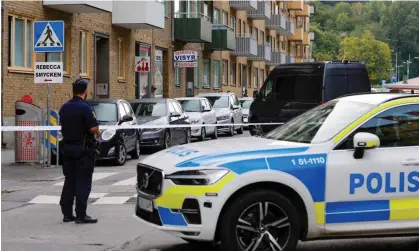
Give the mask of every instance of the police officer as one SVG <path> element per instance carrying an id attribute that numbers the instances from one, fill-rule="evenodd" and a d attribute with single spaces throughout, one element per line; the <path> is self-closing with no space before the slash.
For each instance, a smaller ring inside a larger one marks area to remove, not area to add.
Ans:
<path id="1" fill-rule="evenodd" d="M 88 81 L 79 77 L 73 84 L 73 98 L 64 104 L 59 111 L 60 123 L 62 128 L 63 144 L 62 148 L 63 158 L 63 172 L 65 179 L 60 201 L 61 210 L 64 216 L 63 221 L 68 222 L 74 221 L 77 223 L 97 223 L 98 220 L 86 215 L 87 203 L 91 190 L 93 171 L 94 171 L 95 155 L 89 149 L 89 142 L 93 142 L 98 143 L 95 139 L 100 139 L 101 135 L 93 108 L 85 101 L 87 94 Z M 72 214 L 74 197 L 76 198 L 76 208 L 75 206 L 76 217 Z"/>

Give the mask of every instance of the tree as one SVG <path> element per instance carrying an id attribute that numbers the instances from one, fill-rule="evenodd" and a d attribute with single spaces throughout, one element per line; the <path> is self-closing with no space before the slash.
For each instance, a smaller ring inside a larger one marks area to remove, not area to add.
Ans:
<path id="1" fill-rule="evenodd" d="M 391 51 L 390 47 L 387 43 L 380 41 L 376 40 L 373 35 L 370 31 L 366 30 L 361 37 L 348 37 L 342 40 L 340 47 L 340 51 L 339 58 L 342 59 L 354 60 L 358 60 L 366 64 L 369 73 L 370 79 L 387 79 L 388 75 L 388 71 L 391 67 Z"/>

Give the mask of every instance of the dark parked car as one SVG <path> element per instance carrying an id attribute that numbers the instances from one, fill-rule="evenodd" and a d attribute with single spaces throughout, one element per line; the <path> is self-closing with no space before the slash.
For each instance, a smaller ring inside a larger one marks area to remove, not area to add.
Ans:
<path id="1" fill-rule="evenodd" d="M 110 160 L 116 165 L 121 166 L 125 164 L 128 154 L 134 159 L 138 159 L 140 154 L 139 133 L 137 129 L 121 129 L 117 130 L 111 129 L 102 130 L 102 138 L 107 139 L 99 145 L 100 155 L 96 157 L 96 160 Z M 113 100 L 108 99 L 104 100 L 87 100 L 94 110 L 96 114 L 96 118 L 100 125 L 136 125 L 136 118 L 132 108 L 128 102 L 124 100 Z M 56 163 L 56 151 L 52 150 L 52 163 Z M 62 159 L 60 154 L 60 164 Z"/>
<path id="2" fill-rule="evenodd" d="M 295 117 L 316 106 L 347 94 L 367 92 L 371 92 L 371 87 L 368 72 L 364 64 L 352 61 L 341 61 L 287 64 L 279 65 L 273 70 L 270 73 L 251 106 L 250 105 L 248 123 L 284 123 Z M 268 132 L 277 127 L 277 125 L 263 125 L 258 127 L 250 126 L 250 131 L 252 135 Z"/>
<path id="3" fill-rule="evenodd" d="M 146 125 L 155 125 L 159 126 L 172 125 L 190 125 L 189 118 L 179 103 L 179 102 L 173 99 L 153 98 L 145 98 L 141 99 L 128 101 L 131 105 L 135 113 L 137 120 L 137 124 Z M 191 127 L 186 127 L 184 128 L 148 128 L 140 130 L 140 147 L 161 148 L 165 149 L 173 145 L 191 143 Z"/>

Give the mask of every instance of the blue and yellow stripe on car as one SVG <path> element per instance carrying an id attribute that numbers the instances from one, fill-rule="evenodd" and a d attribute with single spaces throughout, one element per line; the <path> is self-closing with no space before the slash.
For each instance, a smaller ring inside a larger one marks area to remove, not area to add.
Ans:
<path id="1" fill-rule="evenodd" d="M 325 203 L 325 224 L 348 223 L 356 223 L 363 222 L 384 221 L 407 220 L 419 219 L 419 198 L 405 198 L 401 199 L 382 200 L 354 201 L 330 202 Z"/>
<path id="2" fill-rule="evenodd" d="M 186 226 L 188 225 L 181 212 L 173 212 L 172 209 L 181 209 L 184 201 L 186 198 L 195 197 L 204 197 L 206 193 L 218 193 L 229 183 L 236 177 L 235 173 L 230 172 L 226 175 L 219 181 L 213 185 L 205 186 L 176 185 L 172 186 L 165 190 L 161 197 L 157 198 L 155 202 L 163 225 L 182 226 Z"/>

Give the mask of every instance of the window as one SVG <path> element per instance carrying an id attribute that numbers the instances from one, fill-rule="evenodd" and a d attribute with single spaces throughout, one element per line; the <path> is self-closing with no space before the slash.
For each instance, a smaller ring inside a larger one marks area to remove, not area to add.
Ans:
<path id="1" fill-rule="evenodd" d="M 201 101 L 202 100 L 195 99 L 191 99 L 189 100 L 180 100 L 178 101 L 181 105 L 185 112 L 201 112 L 201 106 L 202 108 Z"/>
<path id="2" fill-rule="evenodd" d="M 258 70 L 257 68 L 253 68 L 253 86 L 254 88 L 258 88 L 258 83 L 257 85 L 258 79 Z"/>
<path id="3" fill-rule="evenodd" d="M 26 18 L 22 18 L 14 16 L 8 16 L 9 26 L 9 61 L 8 65 L 11 67 L 28 68 L 33 68 L 32 59 L 33 61 L 32 52 L 33 39 L 32 28 L 32 20 Z"/>
<path id="4" fill-rule="evenodd" d="M 230 62 L 230 85 L 235 86 L 236 86 L 236 64 L 234 62 Z"/>
<path id="5" fill-rule="evenodd" d="M 177 87 L 181 86 L 181 74 L 182 76 L 181 68 L 177 67 L 175 69 L 175 82 L 176 86 L 179 86 Z"/>
<path id="6" fill-rule="evenodd" d="M 96 119 L 100 122 L 111 122 L 118 121 L 117 112 L 117 107 L 115 103 L 90 103 L 91 106 L 94 110 L 96 115 Z M 124 113 L 126 111 L 122 109 Z"/>
<path id="7" fill-rule="evenodd" d="M 131 107 L 128 103 L 124 102 L 122 102 L 123 106 L 124 106 L 125 110 L 126 111 L 128 115 L 133 116 L 134 114 Z"/>
<path id="8" fill-rule="evenodd" d="M 227 96 L 213 96 L 209 97 L 206 97 L 209 101 L 213 108 L 228 108 L 229 106 L 229 97 Z"/>
<path id="9" fill-rule="evenodd" d="M 121 38 L 119 38 L 118 41 L 118 51 L 117 49 L 118 57 L 118 78 L 121 79 L 125 79 L 126 65 L 126 58 L 125 49 L 126 47 L 125 40 Z"/>
<path id="10" fill-rule="evenodd" d="M 236 18 L 234 16 L 230 16 L 230 27 L 233 28 L 234 31 L 236 27 Z"/>
<path id="11" fill-rule="evenodd" d="M 210 88 L 210 77 L 211 67 L 210 60 L 208 59 L 204 59 L 204 66 L 203 83 L 204 81 L 203 86 L 205 88 Z"/>
<path id="12" fill-rule="evenodd" d="M 222 18 L 223 24 L 227 26 L 228 24 L 228 12 L 224 11 L 222 11 Z"/>
<path id="13" fill-rule="evenodd" d="M 228 85 L 228 61 L 223 60 L 222 63 L 222 84 L 224 85 Z"/>
<path id="14" fill-rule="evenodd" d="M 210 100 L 205 99 L 207 100 L 204 100 L 205 105 L 208 109 L 212 110 L 212 106 L 209 101 Z"/>
<path id="15" fill-rule="evenodd" d="M 258 40 L 258 32 L 256 27 L 253 27 L 252 32 L 252 38 L 256 40 Z M 250 27 L 249 28 L 250 30 Z"/>
<path id="16" fill-rule="evenodd" d="M 216 60 L 214 60 L 214 89 L 219 89 L 220 87 L 220 61 Z"/>
<path id="17" fill-rule="evenodd" d="M 181 114 L 184 112 L 182 106 L 176 101 L 172 101 L 174 102 L 170 102 L 172 103 L 175 110 L 177 112 Z"/>
<path id="18" fill-rule="evenodd" d="M 200 70 L 199 66 L 200 68 L 199 61 L 200 63 L 199 57 L 197 60 L 198 66 L 194 68 L 194 87 L 199 89 L 200 88 L 199 77 L 199 68 Z"/>
<path id="19" fill-rule="evenodd" d="M 153 116 L 160 117 L 165 116 L 167 115 L 167 111 L 166 104 L 162 102 L 163 103 L 142 103 L 138 104 L 138 105 L 135 110 L 136 110 L 135 114 L 140 117 L 141 116 Z"/>
<path id="20" fill-rule="evenodd" d="M 58 52 L 56 52 L 46 53 L 45 63 L 46 62 L 62 62 L 63 64 L 63 71 L 65 74 L 69 74 L 70 72 L 71 59 L 70 55 L 71 47 L 71 36 L 69 35 L 65 37 L 65 45 L 64 43 L 65 48 L 63 52 L 62 53 Z M 71 32 L 70 28 L 67 24 L 65 27 L 65 34 L 72 34 L 69 32 Z"/>
<path id="21" fill-rule="evenodd" d="M 89 36 L 88 32 L 84 31 L 80 31 L 80 74 L 86 76 L 90 75 L 88 73 L 88 72 L 90 68 L 90 58 L 89 53 L 90 43 Z"/>
<path id="22" fill-rule="evenodd" d="M 175 109 L 172 102 L 167 102 L 169 108 L 169 112 L 172 113 L 176 112 L 175 111 Z"/>
<path id="23" fill-rule="evenodd" d="M 220 24 L 220 10 L 214 8 L 213 15 L 213 24 Z"/>
<path id="24" fill-rule="evenodd" d="M 419 146 L 419 105 L 405 105 L 390 109 L 375 116 L 357 129 L 336 148 L 339 149 L 353 149 L 353 138 L 356 133 L 363 132 L 371 133 L 377 135 L 380 139 L 380 147 L 398 147 Z"/>
<path id="25" fill-rule="evenodd" d="M 165 17 L 168 17 L 169 15 L 169 1 L 171 0 L 164 0 L 164 7 L 165 13 Z"/>

